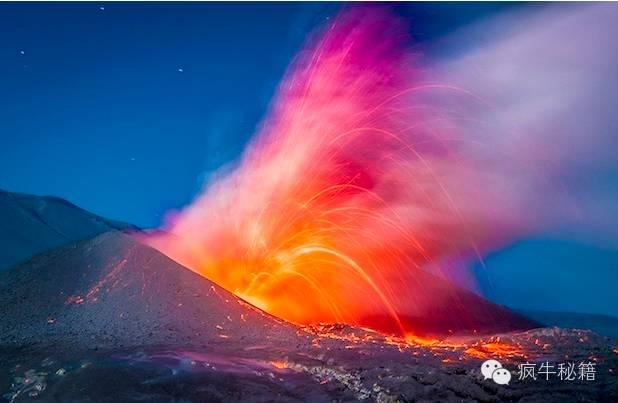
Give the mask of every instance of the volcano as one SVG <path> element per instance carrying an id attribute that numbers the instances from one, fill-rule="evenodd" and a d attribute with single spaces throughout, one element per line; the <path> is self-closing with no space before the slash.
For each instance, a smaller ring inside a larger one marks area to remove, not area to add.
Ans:
<path id="1" fill-rule="evenodd" d="M 401 319 L 429 334 L 442 334 L 441 340 L 394 338 L 365 329 L 341 324 L 319 324 L 303 327 L 288 323 L 264 312 L 125 233 L 115 230 L 38 254 L 26 262 L 0 272 L 0 390 L 9 401 L 26 401 L 37 398 L 71 401 L 80 400 L 111 401 L 243 401 L 288 400 L 297 401 L 408 400 L 420 398 L 447 400 L 497 400 L 535 396 L 536 401 L 546 401 L 556 393 L 575 393 L 598 401 L 600 390 L 617 397 L 614 376 L 606 370 L 615 367 L 615 354 L 611 342 L 590 332 L 547 329 L 480 335 L 459 336 L 448 333 L 475 330 L 486 333 L 532 327 L 536 323 L 422 270 L 409 279 L 422 287 L 423 292 L 409 301 L 417 310 L 401 309 Z M 566 384 L 567 389 L 555 382 L 541 390 L 532 384 L 522 382 L 511 390 L 494 386 L 477 374 L 479 363 L 491 356 L 514 368 L 518 361 L 550 354 L 565 359 L 589 360 L 593 348 L 599 363 L 601 389 L 592 384 Z M 388 331 L 386 318 L 366 317 L 363 324 Z M 433 293 L 432 303 L 423 303 L 422 294 Z M 30 223 L 29 214 L 20 217 Z"/>
<path id="2" fill-rule="evenodd" d="M 0 344 L 55 344 L 70 343 L 73 347 L 90 348 L 111 348 L 170 344 L 197 345 L 222 343 L 231 340 L 242 340 L 249 344 L 263 343 L 272 340 L 296 338 L 296 329 L 260 311 L 204 278 L 183 267 L 156 251 L 119 232 L 108 232 L 90 240 L 84 241 L 41 254 L 26 263 L 0 274 L 0 306 L 3 310 L 0 325 Z"/>
<path id="3" fill-rule="evenodd" d="M 231 338 L 259 343 L 270 340 L 296 338 L 295 327 L 264 312 L 129 235 L 109 228 L 128 230 L 136 227 L 99 217 L 59 198 L 25 195 L 2 192 L 0 215 L 11 219 L 1 228 L 12 247 L 2 251 L 17 250 L 24 257 L 56 244 L 69 244 L 62 247 L 42 253 L 0 275 L 0 304 L 4 318 L 0 326 L 0 342 L 26 344 L 43 342 L 52 343 L 67 341 L 89 348 L 187 343 L 200 345 L 224 341 Z M 418 291 L 393 300 L 402 322 L 418 336 L 440 337 L 451 334 L 486 334 L 539 327 L 537 323 L 423 270 L 410 270 L 405 281 Z M 378 330 L 387 334 L 399 334 L 391 319 L 377 312 L 363 318 L 358 325 Z M 92 239 L 74 242 L 86 236 Z"/>
<path id="4" fill-rule="evenodd" d="M 267 314 L 199 275 L 182 266 L 153 249 L 120 232 L 112 231 L 93 238 L 38 255 L 28 262 L 5 272 L 0 277 L 0 304 L 3 308 L 3 320 L 0 324 L 0 343 L 21 343 L 28 344 L 69 342 L 85 347 L 104 348 L 108 347 L 177 344 L 198 345 L 222 343 L 231 338 L 256 344 L 271 340 L 291 340 L 297 338 L 295 327 Z M 436 296 L 431 305 L 413 301 L 412 307 L 424 306 L 424 311 L 416 311 L 402 318 L 423 335 L 470 332 L 474 330 L 484 334 L 535 327 L 536 323 L 467 291 L 458 288 L 437 277 L 421 272 L 414 278 L 425 283 L 424 288 Z M 366 317 L 362 325 L 396 334 L 396 329 L 389 328 L 389 318 Z"/>
<path id="5" fill-rule="evenodd" d="M 232 9 L 230 31 L 177 30 L 177 23 L 159 21 L 151 9 L 81 17 L 64 8 L 59 13 L 26 13 L 23 22 L 10 4 L 17 42 L 27 48 L 13 59 L 6 53 L 9 78 L 17 84 L 5 102 L 10 117 L 0 160 L 25 171 L 8 181 L 32 187 L 79 169 L 81 175 L 61 184 L 82 192 L 74 186 L 89 180 L 101 202 L 175 208 L 165 214 L 158 230 L 142 231 L 133 226 L 99 217 L 59 198 L 0 192 L 0 400 L 80 402 L 618 401 L 618 344 L 594 329 L 610 333 L 612 318 L 514 312 L 473 292 L 479 276 L 466 268 L 520 242 L 558 232 L 570 237 L 605 235 L 605 225 L 596 228 L 600 217 L 611 223 L 605 188 L 616 158 L 608 157 L 613 97 L 600 96 L 618 67 L 611 45 L 616 23 L 605 9 L 514 13 L 465 30 L 444 16 L 426 33 L 421 12 L 365 5 L 337 6 L 337 15 L 300 15 L 303 24 L 292 24 L 295 38 L 312 26 L 264 108 L 236 77 L 251 55 L 271 60 L 280 45 L 239 52 L 240 60 L 219 57 L 234 51 L 232 37 L 242 38 L 251 19 Z M 572 267 L 594 268 L 594 261 L 571 262 L 559 271 L 542 270 L 529 283 L 559 289 L 564 297 L 591 307 L 589 298 L 599 299 L 595 287 L 571 295 L 555 281 Z M 156 29 L 92 58 L 88 42 L 104 37 L 106 44 L 117 45 L 115 33 L 136 30 L 133 23 L 146 17 Z M 165 49 L 197 45 L 200 59 L 184 60 L 193 70 L 171 79 L 172 60 Z M 194 172 L 204 146 L 229 161 L 217 171 Z M 231 76 L 204 75 L 200 38 L 217 38 L 217 46 L 207 52 L 208 66 Z M 198 173 L 205 184 L 185 207 L 175 204 L 189 195 L 181 193 Z M 265 112 L 260 122 L 249 125 L 228 108 Z M 506 265 L 516 270 L 504 278 L 526 281 L 532 272 L 519 263 Z M 45 55 L 74 55 L 69 63 L 45 63 Z M 134 68 L 166 57 L 171 60 L 163 69 Z M 222 97 L 208 89 L 212 80 L 228 83 Z M 190 20 L 166 6 L 162 12 L 190 27 Z M 222 104 L 223 119 L 210 114 L 212 101 Z M 37 52 L 39 39 L 49 39 L 51 52 Z M 28 22 L 49 22 L 41 32 Z M 230 133 L 254 126 L 255 133 Z M 590 319 L 583 329 L 541 326 L 573 327 Z"/>

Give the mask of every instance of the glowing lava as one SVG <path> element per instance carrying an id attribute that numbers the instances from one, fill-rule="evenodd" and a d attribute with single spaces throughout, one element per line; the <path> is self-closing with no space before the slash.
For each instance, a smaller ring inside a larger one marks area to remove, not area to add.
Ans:
<path id="1" fill-rule="evenodd" d="M 382 10 L 358 8 L 338 16 L 298 54 L 282 82 L 269 113 L 235 170 L 214 180 L 192 204 L 169 219 L 167 233 L 151 236 L 149 243 L 176 260 L 273 315 L 298 324 L 325 322 L 362 325 L 395 333 L 419 333 L 428 321 L 445 322 L 448 316 L 472 329 L 476 319 L 463 313 L 480 309 L 479 317 L 502 314 L 442 279 L 439 275 L 471 284 L 458 263 L 507 237 L 504 217 L 519 218 L 512 203 L 495 196 L 504 184 L 459 148 L 462 134 L 455 123 L 460 117 L 461 105 L 480 105 L 478 100 L 466 92 L 450 86 L 420 83 L 420 72 L 414 67 L 416 56 L 405 48 L 409 39 L 402 22 Z M 452 103 L 438 107 L 428 99 L 437 93 L 448 97 Z"/>

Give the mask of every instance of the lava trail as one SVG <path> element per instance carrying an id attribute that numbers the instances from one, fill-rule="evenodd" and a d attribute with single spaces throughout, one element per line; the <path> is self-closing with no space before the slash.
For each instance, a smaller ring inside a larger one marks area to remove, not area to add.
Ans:
<path id="1" fill-rule="evenodd" d="M 271 314 L 298 324 L 333 322 L 364 326 L 401 334 L 422 334 L 424 326 L 448 331 L 455 322 L 476 330 L 479 317 L 506 314 L 503 310 L 484 307 L 481 299 L 459 287 L 474 287 L 474 280 L 463 268 L 464 264 L 527 230 L 537 220 L 525 199 L 530 190 L 521 178 L 517 160 L 505 161 L 499 150 L 485 150 L 470 130 L 471 111 L 491 114 L 493 106 L 467 89 L 431 80 L 421 66 L 422 53 L 410 47 L 407 25 L 384 9 L 359 7 L 346 9 L 309 39 L 287 70 L 267 115 L 233 171 L 218 175 L 188 207 L 170 216 L 164 232 L 149 237 L 149 243 L 169 256 Z M 527 173 L 533 169 L 527 159 Z"/>

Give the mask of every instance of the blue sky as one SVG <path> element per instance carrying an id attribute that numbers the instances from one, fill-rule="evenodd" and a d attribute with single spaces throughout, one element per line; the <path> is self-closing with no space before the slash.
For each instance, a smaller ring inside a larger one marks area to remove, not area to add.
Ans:
<path id="1" fill-rule="evenodd" d="M 185 205 L 200 188 L 204 175 L 237 157 L 264 113 L 276 85 L 307 33 L 336 11 L 339 5 L 331 3 L 224 4 L 114 3 L 68 3 L 34 4 L 2 3 L 0 7 L 0 21 L 3 31 L 0 41 L 0 84 L 3 93 L 0 102 L 0 187 L 12 191 L 62 196 L 98 214 L 144 226 L 156 226 L 167 209 Z M 470 6 L 413 4 L 398 7 L 398 12 L 410 19 L 412 32 L 419 42 L 428 42 L 468 22 L 506 7 L 492 4 Z"/>
<path id="2" fill-rule="evenodd" d="M 237 159 L 264 113 L 278 81 L 306 34 L 339 8 L 336 3 L 203 3 L 46 3 L 1 3 L 0 8 L 0 89 L 0 187 L 4 190 L 61 196 L 97 214 L 147 227 L 157 226 L 167 209 L 183 207 L 197 193 L 209 172 Z M 486 263 L 492 282 L 481 284 L 485 293 L 497 302 L 523 308 L 611 313 L 618 316 L 614 295 L 618 252 L 553 236 L 523 240 L 488 257 Z M 540 6 L 532 5 L 486 3 L 482 4 L 417 3 L 397 5 L 395 11 L 410 20 L 411 33 L 430 53 L 439 38 L 473 21 L 510 8 Z M 584 298 L 573 298 L 585 287 Z"/>

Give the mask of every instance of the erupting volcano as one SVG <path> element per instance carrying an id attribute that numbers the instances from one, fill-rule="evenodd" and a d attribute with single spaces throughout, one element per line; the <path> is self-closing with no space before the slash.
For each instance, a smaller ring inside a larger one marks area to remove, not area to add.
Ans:
<path id="1" fill-rule="evenodd" d="M 363 326 L 400 335 L 449 332 L 458 330 L 491 331 L 530 327 L 534 324 L 461 288 L 474 286 L 474 279 L 464 271 L 466 261 L 499 244 L 528 224 L 523 213 L 526 206 L 510 196 L 509 182 L 488 164 L 487 154 L 471 147 L 477 137 L 458 122 L 466 121 L 465 110 L 490 107 L 469 91 L 444 83 L 428 82 L 419 62 L 421 55 L 409 50 L 405 24 L 384 10 L 360 8 L 347 10 L 308 41 L 287 71 L 268 114 L 233 172 L 219 175 L 191 205 L 169 219 L 165 233 L 150 236 L 149 243 L 172 258 L 273 315 L 298 324 L 325 322 Z"/>
<path id="2" fill-rule="evenodd" d="M 0 191 L 0 401 L 187 401 L 191 402 L 332 401 L 511 401 L 618 401 L 618 308 L 610 303 L 615 295 L 618 238 L 616 145 L 618 92 L 617 7 L 524 4 L 483 8 L 408 3 L 387 8 L 354 4 L 336 5 L 340 14 L 326 16 L 307 5 L 229 4 L 95 6 L 0 5 L 0 16 L 7 38 L 2 41 L 7 87 L 0 140 L 0 185 L 11 190 Z M 285 73 L 264 116 L 257 99 L 288 36 L 306 35 L 298 16 L 318 15 L 323 24 L 310 32 Z M 224 155 L 234 155 L 244 146 L 237 160 L 216 172 L 190 204 L 161 218 L 160 212 L 195 191 L 190 179 L 201 172 L 206 146 L 210 169 Z M 247 144 L 238 137 L 222 138 L 217 133 L 244 132 L 244 120 L 233 117 L 248 112 L 261 121 Z M 205 133 L 202 121 L 221 131 Z"/>

